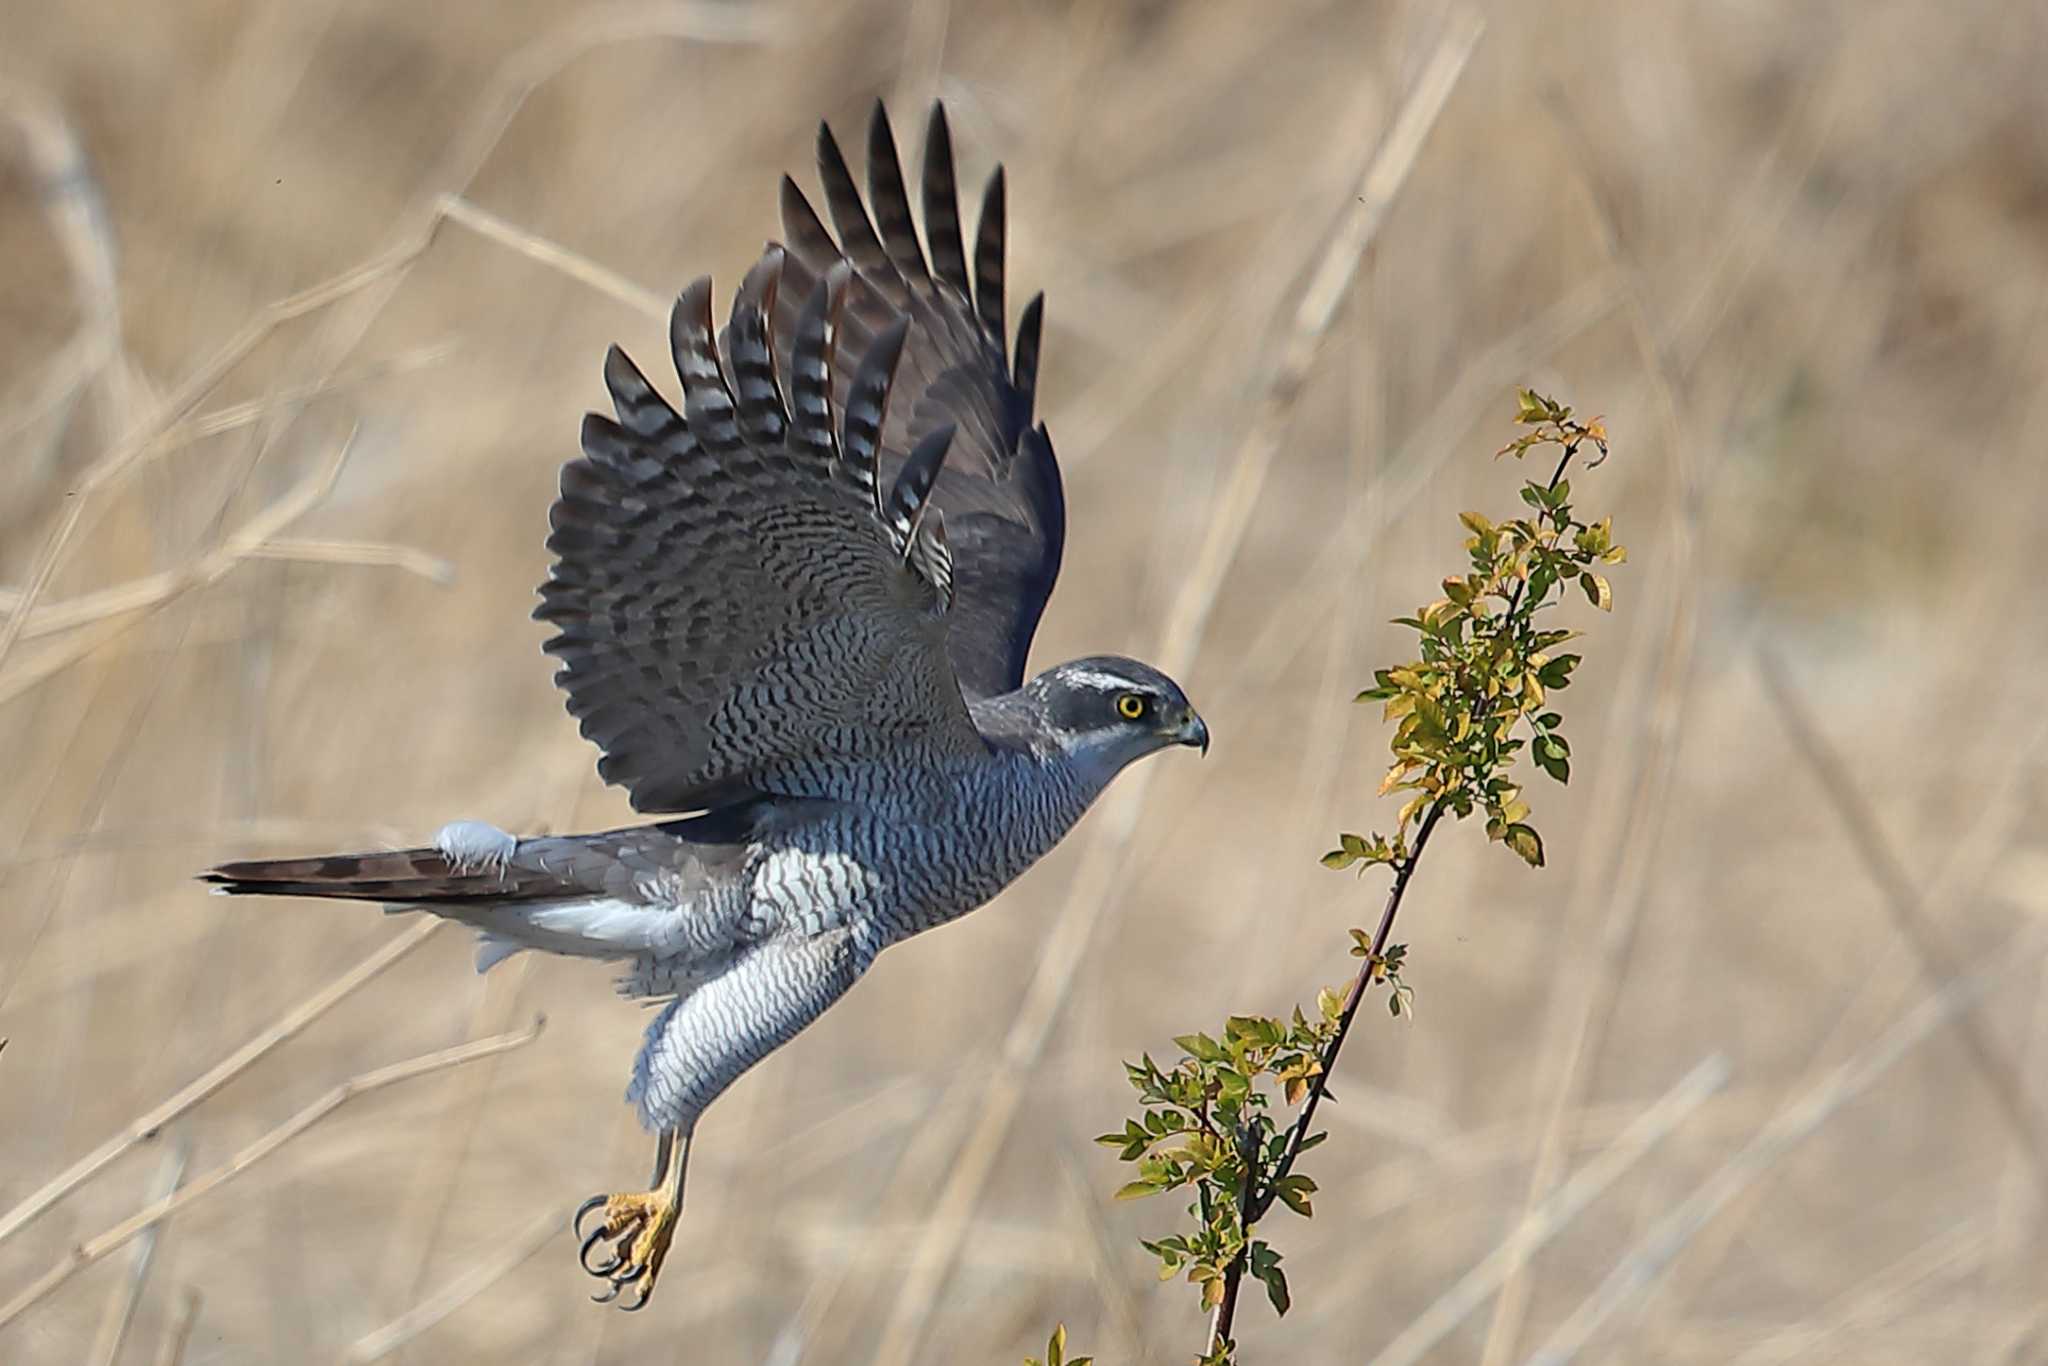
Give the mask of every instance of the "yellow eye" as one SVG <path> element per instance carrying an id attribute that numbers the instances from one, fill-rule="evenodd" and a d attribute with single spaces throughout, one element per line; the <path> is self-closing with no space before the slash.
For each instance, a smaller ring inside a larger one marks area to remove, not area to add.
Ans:
<path id="1" fill-rule="evenodd" d="M 1139 695 L 1134 693 L 1124 693 L 1117 698 L 1116 707 L 1119 715 L 1128 720 L 1138 720 L 1144 715 L 1146 708 L 1145 700 Z"/>

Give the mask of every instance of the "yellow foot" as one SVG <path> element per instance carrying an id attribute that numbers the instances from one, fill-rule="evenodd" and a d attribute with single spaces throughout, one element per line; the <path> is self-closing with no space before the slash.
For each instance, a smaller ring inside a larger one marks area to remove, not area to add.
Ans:
<path id="1" fill-rule="evenodd" d="M 632 1311 L 645 1307 L 652 1294 L 664 1259 L 671 1243 L 680 1212 L 679 1193 L 663 1186 L 647 1192 L 594 1196 L 578 1209 L 574 1226 L 581 1243 L 579 1261 L 587 1273 L 610 1284 L 593 1299 L 600 1303 L 619 1301 L 620 1307 Z M 587 1237 L 580 1227 L 588 1215 L 601 1210 L 603 1219 Z M 620 1299 L 621 1293 L 634 1284 L 638 1287 L 637 1298 L 629 1302 Z M 605 1260 L 593 1262 L 593 1255 L 602 1251 Z"/>

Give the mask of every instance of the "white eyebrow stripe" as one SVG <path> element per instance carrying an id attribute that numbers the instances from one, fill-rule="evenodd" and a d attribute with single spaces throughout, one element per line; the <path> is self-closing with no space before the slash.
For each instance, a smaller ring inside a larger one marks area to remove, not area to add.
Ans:
<path id="1" fill-rule="evenodd" d="M 1066 679 L 1069 683 L 1106 692 L 1119 691 L 1149 691 L 1129 679 L 1112 674 L 1084 669 L 1066 672 Z"/>

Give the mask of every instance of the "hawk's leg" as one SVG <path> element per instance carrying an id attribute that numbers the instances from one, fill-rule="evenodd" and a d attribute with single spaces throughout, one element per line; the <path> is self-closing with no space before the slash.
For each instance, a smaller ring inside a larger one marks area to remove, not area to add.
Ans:
<path id="1" fill-rule="evenodd" d="M 670 1244 L 681 1203 L 685 1162 L 697 1118 L 745 1071 L 798 1033 L 851 987 L 876 950 L 844 924 L 813 935 L 793 933 L 755 943 L 672 1002 L 650 1023 L 628 1095 L 646 1128 L 661 1134 L 654 1188 L 648 1192 L 594 1197 L 578 1212 L 578 1232 L 584 1269 L 610 1283 L 599 1301 L 612 1301 L 637 1282 L 639 1294 L 626 1307 L 637 1309 L 647 1302 Z M 601 1209 L 603 1221 L 586 1236 L 581 1221 Z"/>
<path id="2" fill-rule="evenodd" d="M 638 1285 L 637 1297 L 620 1305 L 630 1311 L 644 1307 L 651 1296 L 680 1215 L 690 1139 L 688 1131 L 666 1130 L 660 1135 L 650 1191 L 594 1196 L 578 1209 L 574 1230 L 581 1240 L 580 1261 L 586 1272 L 609 1283 L 607 1289 L 592 1298 L 601 1303 L 615 1301 L 628 1286 Z M 602 1219 L 587 1237 L 581 1226 L 588 1216 L 600 1210 Z M 602 1245 L 608 1243 L 603 1261 L 592 1261 Z"/>

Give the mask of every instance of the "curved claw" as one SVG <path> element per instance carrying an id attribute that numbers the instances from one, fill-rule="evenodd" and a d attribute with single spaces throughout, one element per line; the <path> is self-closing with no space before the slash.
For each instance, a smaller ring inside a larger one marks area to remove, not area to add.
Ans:
<path id="1" fill-rule="evenodd" d="M 580 1238 L 583 1236 L 581 1226 L 582 1222 L 592 1211 L 601 1209 L 608 1203 L 608 1196 L 600 1194 L 592 1196 L 579 1206 L 572 1221 L 572 1228 L 576 1236 Z"/>
<path id="2" fill-rule="evenodd" d="M 578 1206 L 570 1223 L 577 1240 L 577 1262 L 587 1274 L 605 1283 L 591 1296 L 592 1301 L 636 1312 L 647 1305 L 671 1244 L 680 1207 L 683 1165 L 680 1159 L 668 1165 L 672 1144 L 664 1141 L 654 1190 L 593 1196 Z M 624 1292 L 635 1287 L 638 1293 L 629 1297 Z"/>
<path id="3" fill-rule="evenodd" d="M 610 1261 L 601 1266 L 592 1266 L 589 1257 L 600 1241 L 606 1237 L 608 1230 L 601 1225 L 583 1241 L 579 1250 L 579 1262 L 586 1272 L 594 1277 L 607 1278 L 625 1264 L 625 1255 L 621 1247 L 610 1248 L 612 1256 Z"/>

